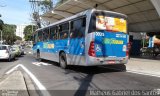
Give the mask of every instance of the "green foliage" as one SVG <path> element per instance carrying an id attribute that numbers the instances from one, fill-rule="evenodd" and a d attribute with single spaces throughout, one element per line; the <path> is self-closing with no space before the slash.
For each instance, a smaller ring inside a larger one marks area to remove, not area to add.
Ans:
<path id="1" fill-rule="evenodd" d="M 3 22 L 0 18 L 0 30 L 4 29 L 2 28 L 4 23 Z"/>
<path id="2" fill-rule="evenodd" d="M 30 41 L 31 38 L 33 33 L 36 29 L 36 26 L 34 25 L 29 25 L 24 28 L 24 32 L 22 33 L 24 33 L 24 37 L 26 41 Z"/>
<path id="3" fill-rule="evenodd" d="M 51 9 L 52 7 L 52 1 L 50 0 L 45 0 L 40 3 L 40 7 L 42 12 L 45 13 Z"/>
<path id="4" fill-rule="evenodd" d="M 18 36 L 16 36 L 16 40 L 22 40 L 22 38 Z"/>
<path id="5" fill-rule="evenodd" d="M 4 24 L 3 27 L 2 32 L 3 36 L 3 40 L 4 40 L 6 44 L 13 44 L 16 40 L 16 34 L 15 36 L 16 29 L 16 25 Z"/>

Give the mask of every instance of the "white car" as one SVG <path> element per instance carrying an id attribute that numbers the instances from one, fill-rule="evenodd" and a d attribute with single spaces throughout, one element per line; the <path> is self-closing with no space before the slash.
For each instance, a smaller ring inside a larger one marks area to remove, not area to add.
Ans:
<path id="1" fill-rule="evenodd" d="M 12 59 L 15 59 L 15 53 L 13 49 L 12 49 L 10 45 L 0 45 L 0 59 L 6 59 L 10 62 Z"/>

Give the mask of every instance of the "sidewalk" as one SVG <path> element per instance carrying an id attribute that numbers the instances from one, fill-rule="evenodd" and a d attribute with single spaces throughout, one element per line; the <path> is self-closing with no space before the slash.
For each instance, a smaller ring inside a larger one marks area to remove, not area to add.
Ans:
<path id="1" fill-rule="evenodd" d="M 158 60 L 145 59 L 139 58 L 131 58 L 128 63 L 127 65 L 126 63 L 126 67 L 127 71 L 137 72 L 147 74 L 155 75 L 160 76 L 160 59 Z"/>
<path id="2" fill-rule="evenodd" d="M 1 89 L 0 93 L 0 96 L 29 96 L 25 82 L 23 75 L 20 71 L 14 71 L 14 72 L 10 74 L 1 80 L 0 85 L 0 91 Z"/>

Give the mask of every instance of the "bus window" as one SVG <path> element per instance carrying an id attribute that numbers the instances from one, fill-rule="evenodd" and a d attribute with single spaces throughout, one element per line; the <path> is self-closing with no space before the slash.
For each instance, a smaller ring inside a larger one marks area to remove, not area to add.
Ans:
<path id="1" fill-rule="evenodd" d="M 35 36 L 34 39 L 35 37 L 35 42 L 38 42 L 38 32 L 36 32 Z"/>
<path id="2" fill-rule="evenodd" d="M 61 25 L 59 25 L 59 31 L 60 39 L 64 39 L 68 38 L 69 27 L 69 23 L 68 22 Z"/>
<path id="3" fill-rule="evenodd" d="M 49 28 L 47 28 L 43 30 L 43 41 L 49 40 L 49 34 L 50 36 Z"/>
<path id="4" fill-rule="evenodd" d="M 43 41 L 43 33 L 40 29 L 40 31 L 38 31 L 38 41 Z"/>
<path id="5" fill-rule="evenodd" d="M 52 40 L 56 40 L 57 38 L 56 27 L 52 26 L 54 27 L 51 27 L 50 32 L 50 39 Z"/>
<path id="6" fill-rule="evenodd" d="M 86 17 L 83 17 L 82 20 L 83 20 L 82 23 L 82 27 L 84 27 L 85 29 L 86 25 Z"/>
<path id="7" fill-rule="evenodd" d="M 37 31 L 33 36 L 33 42 L 36 43 L 37 41 Z"/>
<path id="8" fill-rule="evenodd" d="M 70 38 L 79 38 L 84 37 L 86 26 L 86 18 L 84 17 L 79 19 L 78 19 L 71 22 L 71 27 Z"/>

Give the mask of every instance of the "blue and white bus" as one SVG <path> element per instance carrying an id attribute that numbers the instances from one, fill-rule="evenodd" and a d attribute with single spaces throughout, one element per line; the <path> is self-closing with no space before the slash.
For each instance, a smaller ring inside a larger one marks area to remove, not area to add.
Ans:
<path id="1" fill-rule="evenodd" d="M 37 59 L 45 59 L 53 61 L 58 62 L 62 68 L 66 68 L 68 64 L 69 65 L 93 66 L 102 65 L 119 64 L 123 64 L 127 63 L 128 59 L 128 47 L 127 20 L 127 16 L 123 14 L 109 11 L 102 10 L 90 9 L 72 16 L 59 21 L 52 24 L 46 27 L 38 29 L 33 35 L 34 37 L 34 41 L 35 43 L 33 47 L 33 52 Z"/>

